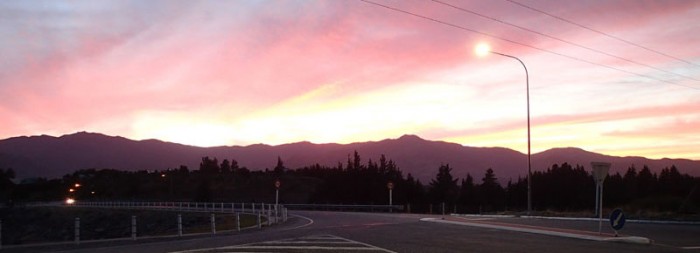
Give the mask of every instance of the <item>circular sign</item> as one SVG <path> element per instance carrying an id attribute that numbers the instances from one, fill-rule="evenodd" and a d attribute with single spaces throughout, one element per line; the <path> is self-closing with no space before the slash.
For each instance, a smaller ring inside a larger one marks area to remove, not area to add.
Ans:
<path id="1" fill-rule="evenodd" d="M 394 183 L 390 181 L 390 182 L 387 183 L 387 187 L 390 191 L 391 190 L 394 188 Z"/>
<path id="2" fill-rule="evenodd" d="M 275 182 L 275 186 L 276 188 L 280 188 L 281 184 L 280 180 L 276 180 Z"/>
<path id="3" fill-rule="evenodd" d="M 611 227 L 615 230 L 619 230 L 623 228 L 624 224 L 625 224 L 626 218 L 621 209 L 617 209 L 613 210 L 610 216 L 610 223 Z"/>

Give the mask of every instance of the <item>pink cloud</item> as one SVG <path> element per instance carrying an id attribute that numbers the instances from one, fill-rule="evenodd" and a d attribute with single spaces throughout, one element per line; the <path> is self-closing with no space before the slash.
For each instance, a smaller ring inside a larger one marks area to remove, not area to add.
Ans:
<path id="1" fill-rule="evenodd" d="M 578 91 L 579 87 L 567 87 L 568 83 L 580 84 L 582 79 L 603 83 L 628 81 L 629 74 L 617 73 L 599 77 L 600 67 L 580 64 L 562 71 L 561 65 L 569 60 L 514 45 L 358 1 L 302 2 L 259 4 L 248 2 L 201 2 L 170 4 L 159 2 L 86 6 L 75 4 L 75 13 L 39 9 L 29 6 L 20 10 L 0 7 L 0 19 L 18 28 L 6 28 L 11 42 L 0 42 L 0 52 L 10 60 L 0 63 L 0 117 L 11 120 L 12 127 L 3 128 L 0 136 L 57 131 L 73 132 L 100 122 L 112 122 L 123 125 L 118 129 L 128 129 L 130 117 L 138 111 L 175 111 L 219 117 L 214 111 L 228 111 L 231 118 L 262 109 L 330 83 L 337 84 L 342 95 L 363 93 L 406 82 L 443 82 L 432 75 L 474 63 L 470 66 L 471 80 L 455 80 L 475 89 L 480 103 L 489 106 L 486 99 L 504 97 L 503 87 L 521 79 L 520 66 L 494 70 L 506 78 L 491 82 L 481 77 L 494 61 L 476 60 L 471 54 L 471 45 L 480 40 L 490 40 L 499 51 L 523 57 L 532 71 L 533 86 Z M 697 9 L 698 3 L 691 1 L 667 2 L 579 2 L 555 3 L 535 1 L 528 4 L 614 34 L 631 37 L 633 41 L 691 59 L 700 57 L 700 48 L 688 46 L 700 41 L 699 33 L 687 33 L 694 27 L 687 24 L 689 9 Z M 464 2 L 454 0 L 454 4 L 540 31 L 595 47 L 601 47 L 655 66 L 666 67 L 671 60 L 641 52 L 637 49 L 625 51 L 624 46 L 584 30 L 560 23 L 504 1 Z M 630 67 L 623 63 L 484 19 L 428 1 L 380 1 L 385 4 L 492 34 L 615 66 Z M 607 110 L 603 108 L 580 114 L 533 116 L 533 125 L 570 124 L 662 116 L 670 113 L 691 114 L 700 109 L 696 102 L 668 106 Z M 523 128 L 523 121 L 487 122 L 487 127 L 467 130 L 466 135 Z M 461 132 L 434 132 L 429 134 L 437 138 L 465 134 Z M 561 98 L 554 98 L 552 102 L 540 100 L 543 107 L 556 107 Z M 674 70 L 697 76 L 697 71 L 684 66 Z M 630 66 L 631 70 L 654 74 L 654 70 Z M 680 101 L 685 99 L 674 96 L 671 100 Z M 673 41 L 688 43 L 679 46 Z M 648 36 L 660 32 L 663 36 Z"/>
<path id="2" fill-rule="evenodd" d="M 548 126 L 590 123 L 625 120 L 632 119 L 641 119 L 663 117 L 670 115 L 693 115 L 700 112 L 700 102 L 690 102 L 665 106 L 645 107 L 622 109 L 600 112 L 583 113 L 566 115 L 533 116 L 531 123 L 532 128 L 544 127 Z M 461 130 L 450 131 L 440 130 L 429 130 L 424 133 L 426 137 L 438 139 L 443 139 L 448 137 L 461 136 L 476 135 L 509 131 L 517 129 L 522 129 L 526 127 L 526 119 L 523 115 L 523 120 L 511 120 L 504 122 L 483 122 L 484 127 Z M 676 130 L 676 134 L 696 132 L 698 122 L 694 121 L 678 121 L 667 129 L 664 127 L 654 128 L 636 131 L 612 132 L 608 133 L 609 135 L 622 136 L 629 136 L 651 134 L 649 135 L 670 136 Z"/>

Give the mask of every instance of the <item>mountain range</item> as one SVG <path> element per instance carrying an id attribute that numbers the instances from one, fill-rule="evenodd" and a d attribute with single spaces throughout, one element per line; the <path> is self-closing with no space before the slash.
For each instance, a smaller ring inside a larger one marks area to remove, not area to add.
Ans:
<path id="1" fill-rule="evenodd" d="M 453 177 L 464 178 L 469 172 L 478 182 L 488 168 L 492 168 L 502 184 L 526 175 L 527 169 L 527 155 L 507 148 L 471 147 L 453 143 L 426 140 L 414 135 L 405 135 L 397 139 L 346 144 L 317 144 L 302 142 L 272 146 L 261 144 L 245 146 L 198 147 L 154 140 L 138 141 L 95 133 L 80 132 L 59 137 L 47 136 L 16 137 L 0 140 L 0 169 L 12 168 L 20 179 L 39 177 L 56 178 L 80 169 L 97 168 L 107 168 L 123 170 L 163 170 L 184 165 L 197 170 L 203 156 L 216 157 L 219 161 L 235 159 L 240 166 L 253 170 L 262 170 L 275 167 L 278 156 L 287 168 L 296 168 L 317 164 L 331 166 L 343 163 L 357 150 L 364 165 L 369 158 L 376 162 L 382 154 L 396 163 L 405 175 L 409 173 L 425 183 L 434 177 L 440 165 L 449 164 L 453 169 Z M 579 164 L 589 169 L 592 161 L 612 162 L 611 173 L 624 173 L 632 164 L 639 170 L 645 165 L 657 173 L 662 169 L 674 165 L 683 173 L 700 177 L 700 161 L 684 159 L 649 159 L 642 157 L 617 157 L 590 152 L 577 148 L 555 148 L 532 155 L 532 170 L 545 170 L 553 164 L 569 163 L 574 165 Z"/>

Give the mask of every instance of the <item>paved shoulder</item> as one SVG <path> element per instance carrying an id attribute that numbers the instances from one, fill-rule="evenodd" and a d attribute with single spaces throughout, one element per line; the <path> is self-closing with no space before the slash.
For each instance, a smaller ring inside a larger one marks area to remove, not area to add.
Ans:
<path id="1" fill-rule="evenodd" d="M 276 252 L 394 252 L 389 250 L 381 248 L 368 244 L 332 235 L 317 235 L 288 239 L 271 241 L 267 241 L 248 244 L 215 248 L 203 249 L 175 252 L 172 253 L 200 253 L 229 252 L 267 252 L 271 251 Z"/>

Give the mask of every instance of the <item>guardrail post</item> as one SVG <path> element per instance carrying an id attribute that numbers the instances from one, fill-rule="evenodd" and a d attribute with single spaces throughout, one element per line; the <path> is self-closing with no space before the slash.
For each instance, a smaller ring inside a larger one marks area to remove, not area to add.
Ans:
<path id="1" fill-rule="evenodd" d="M 429 204 L 429 214 L 433 214 L 433 205 L 431 204 Z"/>
<path id="2" fill-rule="evenodd" d="M 445 215 L 445 202 L 442 202 L 441 205 L 442 215 Z"/>
<path id="3" fill-rule="evenodd" d="M 222 202 L 223 203 L 219 203 L 221 204 L 220 209 L 221 207 L 221 213 L 224 213 L 224 203 Z"/>
<path id="4" fill-rule="evenodd" d="M 261 203 L 261 213 L 265 213 L 265 204 L 263 203 Z"/>
<path id="5" fill-rule="evenodd" d="M 75 243 L 77 245 L 79 245 L 80 241 L 80 218 L 76 216 L 74 224 L 75 229 L 74 233 Z"/>
<path id="6" fill-rule="evenodd" d="M 132 240 L 136 240 L 137 231 L 136 216 L 133 216 L 132 214 L 131 221 L 131 226 L 132 224 L 131 234 Z"/>
<path id="7" fill-rule="evenodd" d="M 262 225 L 261 220 L 261 213 L 258 213 L 257 216 L 257 225 L 258 229 L 261 229 Z"/>
<path id="8" fill-rule="evenodd" d="M 240 213 L 236 213 L 236 225 L 237 231 L 241 231 L 240 217 Z"/>
<path id="9" fill-rule="evenodd" d="M 252 213 L 255 213 L 256 212 L 255 209 L 256 211 L 255 207 L 255 203 L 253 203 L 255 202 L 251 203 L 252 207 Z"/>
<path id="10" fill-rule="evenodd" d="M 178 214 L 177 219 L 178 232 L 178 236 L 182 237 L 181 236 L 183 235 L 182 226 L 182 215 L 180 214 Z"/>
<path id="11" fill-rule="evenodd" d="M 268 205 L 267 214 L 267 220 L 268 226 L 271 226 L 272 224 L 272 220 L 271 213 L 272 215 L 271 209 L 270 205 L 269 207 Z"/>
<path id="12" fill-rule="evenodd" d="M 212 234 L 216 234 L 216 230 L 215 215 L 213 212 L 210 217 L 211 223 L 211 228 Z"/>

